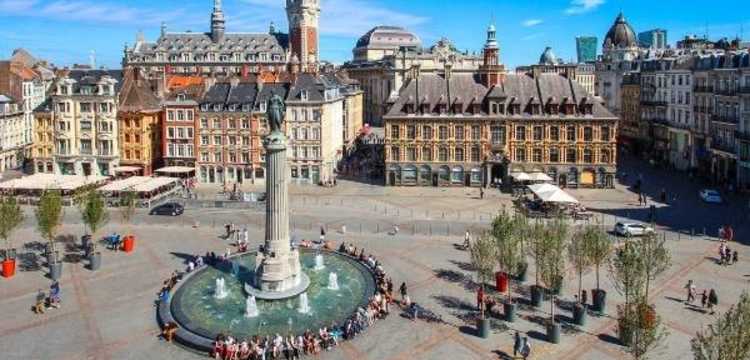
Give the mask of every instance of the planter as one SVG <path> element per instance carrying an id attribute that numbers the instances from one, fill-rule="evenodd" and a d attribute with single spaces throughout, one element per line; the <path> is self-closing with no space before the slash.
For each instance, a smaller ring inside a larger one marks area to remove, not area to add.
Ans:
<path id="1" fill-rule="evenodd" d="M 100 252 L 96 252 L 92 254 L 91 254 L 89 258 L 89 268 L 91 271 L 95 271 L 99 269 L 101 266 L 101 254 Z"/>
<path id="2" fill-rule="evenodd" d="M 518 270 L 516 277 L 516 280 L 520 282 L 526 282 L 527 280 L 528 268 L 528 264 L 523 263 L 519 265 Z"/>
<path id="3" fill-rule="evenodd" d="M 50 278 L 55 281 L 60 279 L 62 275 L 62 270 L 63 264 L 64 263 L 56 261 L 48 265 L 50 269 L 49 276 Z"/>
<path id="4" fill-rule="evenodd" d="M 87 249 L 88 249 L 92 241 L 91 242 L 92 238 L 91 235 L 85 235 L 81 237 L 82 245 L 82 249 L 86 250 Z"/>
<path id="5" fill-rule="evenodd" d="M 553 322 L 547 325 L 547 339 L 550 343 L 557 344 L 560 342 L 560 338 L 561 326 L 558 322 Z"/>
<path id="6" fill-rule="evenodd" d="M 574 306 L 573 311 L 573 319 L 575 324 L 579 326 L 585 326 L 587 317 L 587 309 L 586 305 L 584 305 L 578 304 Z"/>
<path id="7" fill-rule="evenodd" d="M 509 279 L 507 274 L 502 272 L 496 272 L 495 275 L 496 285 L 496 289 L 499 293 L 503 293 L 507 292 Z"/>
<path id="8" fill-rule="evenodd" d="M 604 313 L 606 309 L 606 297 L 607 293 L 603 290 L 598 290 L 594 289 L 592 292 L 593 304 L 592 309 L 599 313 Z"/>
<path id="9" fill-rule="evenodd" d="M 535 286 L 531 286 L 531 305 L 534 307 L 540 307 L 542 302 L 543 298 L 544 289 L 540 286 L 534 285 Z"/>
<path id="10" fill-rule="evenodd" d="M 51 252 L 53 251 L 48 251 L 46 254 L 46 256 L 47 264 L 50 265 L 54 263 L 58 262 L 59 254 L 57 251 Z"/>
<path id="11" fill-rule="evenodd" d="M 6 259 L 2 261 L 2 277 L 9 278 L 13 277 L 15 274 L 16 264 L 16 260 L 14 259 Z"/>
<path id="12" fill-rule="evenodd" d="M 622 325 L 622 320 L 619 320 L 618 329 L 618 338 L 621 345 L 626 346 L 626 347 L 631 345 L 632 343 L 632 337 L 633 333 L 631 329 L 629 327 L 625 327 L 623 323 Z"/>
<path id="13" fill-rule="evenodd" d="M 488 338 L 490 330 L 490 323 L 489 319 L 484 318 L 481 318 L 477 319 L 477 336 L 481 337 L 482 338 Z"/>
<path id="14" fill-rule="evenodd" d="M 128 235 L 123 238 L 122 244 L 122 248 L 124 252 L 129 253 L 133 251 L 134 250 L 135 242 L 135 237 L 132 235 Z"/>
<path id="15" fill-rule="evenodd" d="M 517 305 L 514 303 L 506 303 L 508 302 L 504 303 L 504 307 L 505 321 L 510 322 L 514 322 L 516 318 L 516 313 Z"/>

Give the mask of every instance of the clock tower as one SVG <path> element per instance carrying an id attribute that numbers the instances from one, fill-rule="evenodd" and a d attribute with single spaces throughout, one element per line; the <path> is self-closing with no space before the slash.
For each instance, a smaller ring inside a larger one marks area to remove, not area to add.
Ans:
<path id="1" fill-rule="evenodd" d="M 289 38 L 292 58 L 298 59 L 303 71 L 316 71 L 319 60 L 319 34 L 320 0 L 287 0 L 286 8 L 289 26 Z"/>

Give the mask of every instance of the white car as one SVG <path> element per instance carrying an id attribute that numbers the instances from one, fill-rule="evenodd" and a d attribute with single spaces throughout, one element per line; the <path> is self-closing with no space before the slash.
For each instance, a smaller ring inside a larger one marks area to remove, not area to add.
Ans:
<path id="1" fill-rule="evenodd" d="M 716 190 L 706 189 L 702 189 L 699 193 L 701 200 L 707 203 L 719 204 L 723 202 L 720 193 Z"/>
<path id="2" fill-rule="evenodd" d="M 652 233 L 655 231 L 650 227 L 636 223 L 617 223 L 614 228 L 615 233 L 622 236 L 629 237 L 638 236 L 642 236 L 648 233 Z"/>

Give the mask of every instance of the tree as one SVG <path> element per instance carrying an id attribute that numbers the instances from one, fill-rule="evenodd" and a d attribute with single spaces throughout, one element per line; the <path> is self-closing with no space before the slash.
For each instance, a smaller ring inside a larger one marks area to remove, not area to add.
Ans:
<path id="1" fill-rule="evenodd" d="M 495 242 L 490 234 L 484 233 L 478 237 L 478 239 L 471 243 L 469 249 L 471 262 L 473 267 L 477 273 L 477 277 L 483 290 L 486 282 L 492 278 L 497 260 Z M 484 317 L 483 307 L 480 307 L 482 310 L 481 316 Z"/>
<path id="2" fill-rule="evenodd" d="M 516 215 L 512 217 L 503 210 L 493 221 L 491 233 L 494 239 L 496 248 L 496 259 L 499 270 L 508 275 L 515 273 L 523 260 L 522 238 L 526 220 L 522 215 Z M 509 301 L 512 300 L 509 287 L 507 295 Z"/>
<path id="3" fill-rule="evenodd" d="M 565 256 L 569 234 L 569 224 L 563 219 L 558 217 L 550 223 L 545 226 L 541 242 L 542 252 L 541 266 L 537 263 L 537 267 L 540 271 L 540 278 L 550 292 L 556 289 L 561 288 L 564 276 Z M 554 322 L 554 300 L 551 300 L 551 318 Z"/>
<path id="4" fill-rule="evenodd" d="M 55 240 L 58 228 L 61 223 L 63 214 L 62 199 L 61 194 L 57 191 L 45 190 L 40 198 L 35 211 L 35 214 L 37 222 L 37 230 L 44 239 L 48 241 L 48 252 L 49 250 L 53 255 L 55 251 Z"/>
<path id="5" fill-rule="evenodd" d="M 582 286 L 582 279 L 583 273 L 592 263 L 592 259 L 589 253 L 589 248 L 588 250 L 589 243 L 587 240 L 588 233 L 587 232 L 588 228 L 578 228 L 572 236 L 568 249 L 568 256 L 570 261 L 573 265 L 578 277 L 578 289 L 577 294 L 581 294 Z M 579 303 L 581 300 L 579 297 Z"/>
<path id="6" fill-rule="evenodd" d="M 635 315 L 625 319 L 631 332 L 631 340 L 627 347 L 629 353 L 637 360 L 647 360 L 649 353 L 660 345 L 662 340 L 667 336 L 667 332 L 661 323 L 661 318 L 656 314 L 655 310 L 652 306 L 648 305 L 645 297 L 641 297 L 635 304 L 629 305 L 634 309 L 630 312 Z"/>
<path id="7" fill-rule="evenodd" d="M 128 191 L 120 194 L 120 215 L 123 222 L 129 226 L 133 216 L 134 216 L 138 200 L 138 196 L 136 192 L 132 191 Z"/>
<path id="8" fill-rule="evenodd" d="M 540 283 L 541 270 L 544 259 L 546 255 L 545 253 L 547 249 L 545 245 L 547 234 L 547 228 L 538 220 L 533 224 L 528 227 L 526 247 L 527 254 L 534 260 L 535 266 L 535 286 L 540 288 L 541 281 Z"/>
<path id="9" fill-rule="evenodd" d="M 24 213 L 13 197 L 7 197 L 0 199 L 0 237 L 4 241 L 6 250 L 10 251 L 13 247 L 10 239 L 13 232 L 24 220 Z"/>
<path id="10" fill-rule="evenodd" d="M 586 244 L 585 246 L 592 265 L 595 265 L 596 281 L 596 288 L 598 292 L 600 289 L 600 271 L 601 265 L 605 263 L 611 254 L 613 248 L 612 243 L 603 229 L 597 225 L 586 225 L 584 231 L 584 240 Z"/>
<path id="11" fill-rule="evenodd" d="M 82 219 L 89 229 L 92 239 L 96 239 L 96 233 L 109 221 L 109 216 L 105 199 L 100 193 L 94 190 L 92 190 L 84 194 L 83 194 L 78 204 Z"/>
<path id="12" fill-rule="evenodd" d="M 717 320 L 715 324 L 710 325 L 705 329 L 697 333 L 696 337 L 692 339 L 691 345 L 695 360 L 744 360 L 750 358 L 750 295 L 745 291 L 740 297 L 739 302 L 731 307 L 724 315 Z"/>
<path id="13" fill-rule="evenodd" d="M 669 251 L 666 247 L 666 239 L 659 237 L 656 233 L 650 232 L 635 240 L 635 244 L 639 248 L 645 279 L 645 292 L 644 297 L 648 299 L 651 280 L 652 281 L 671 266 L 671 257 Z"/>
<path id="14" fill-rule="evenodd" d="M 643 288 L 645 283 L 645 275 L 640 257 L 641 256 L 638 247 L 632 242 L 626 242 L 624 246 L 618 249 L 609 264 L 609 273 L 614 289 L 625 298 L 625 311 L 624 316 L 628 318 L 630 309 L 629 306 L 636 299 L 641 297 Z"/>

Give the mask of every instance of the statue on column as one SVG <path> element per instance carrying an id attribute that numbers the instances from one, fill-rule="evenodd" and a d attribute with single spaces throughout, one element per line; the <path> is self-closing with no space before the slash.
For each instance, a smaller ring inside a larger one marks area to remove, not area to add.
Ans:
<path id="1" fill-rule="evenodd" d="M 284 120 L 285 112 L 285 105 L 283 99 L 278 95 L 273 95 L 269 100 L 267 106 L 267 119 L 270 131 L 270 134 L 279 133 L 283 133 L 282 129 L 282 125 Z"/>

